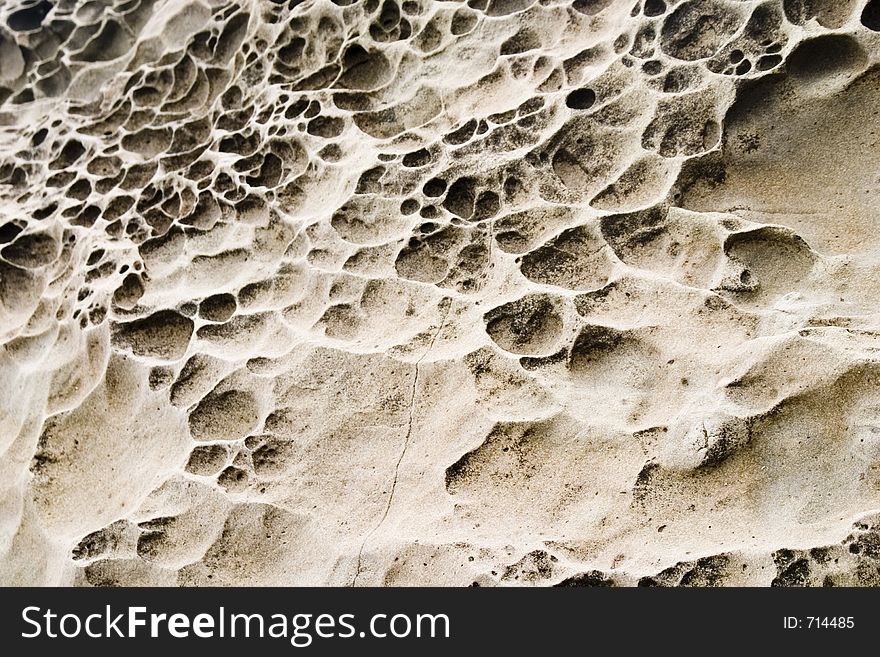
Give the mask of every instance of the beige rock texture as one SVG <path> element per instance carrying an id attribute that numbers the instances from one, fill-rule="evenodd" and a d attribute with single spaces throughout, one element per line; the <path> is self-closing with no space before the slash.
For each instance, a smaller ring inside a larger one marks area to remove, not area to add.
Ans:
<path id="1" fill-rule="evenodd" d="M 5 0 L 0 7 L 0 579 L 4 585 L 705 586 L 880 586 L 880 0 Z"/>

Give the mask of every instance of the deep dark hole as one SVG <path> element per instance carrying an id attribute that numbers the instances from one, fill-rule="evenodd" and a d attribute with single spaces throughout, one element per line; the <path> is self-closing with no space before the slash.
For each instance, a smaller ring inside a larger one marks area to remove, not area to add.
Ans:
<path id="1" fill-rule="evenodd" d="M 12 241 L 22 230 L 22 228 L 12 223 L 8 223 L 0 227 L 0 244 L 4 244 Z"/>
<path id="2" fill-rule="evenodd" d="M 644 15 L 650 17 L 662 15 L 666 10 L 666 3 L 662 0 L 646 0 L 644 7 Z"/>
<path id="3" fill-rule="evenodd" d="M 874 31 L 880 31 L 880 0 L 870 0 L 865 7 L 861 17 L 861 21 L 864 26 Z"/>
<path id="4" fill-rule="evenodd" d="M 566 105 L 572 109 L 583 110 L 588 109 L 596 102 L 596 93 L 591 89 L 583 88 L 572 91 L 566 98 Z"/>
<path id="5" fill-rule="evenodd" d="M 7 23 L 10 28 L 15 31 L 29 31 L 38 28 L 53 6 L 48 0 L 43 1 L 29 7 L 24 8 L 14 12 L 8 17 Z"/>
<path id="6" fill-rule="evenodd" d="M 429 197 L 440 197 L 446 189 L 447 184 L 443 179 L 433 178 L 425 183 L 423 190 L 424 194 Z"/>

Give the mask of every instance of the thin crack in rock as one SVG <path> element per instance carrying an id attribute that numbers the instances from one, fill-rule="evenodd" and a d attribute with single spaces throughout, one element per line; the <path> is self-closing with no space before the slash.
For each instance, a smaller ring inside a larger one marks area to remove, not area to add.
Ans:
<path id="1" fill-rule="evenodd" d="M 368 541 L 380 528 L 389 514 L 396 489 L 399 473 L 399 469 L 410 443 L 414 419 L 416 396 L 420 373 L 420 364 L 431 351 L 439 335 L 442 331 L 452 305 L 452 300 L 447 296 L 442 303 L 446 306 L 442 319 L 427 348 L 414 364 L 413 384 L 411 389 L 407 427 L 402 448 L 394 468 L 394 475 L 384 511 L 378 523 L 365 537 L 358 552 L 356 570 L 350 586 L 355 586 L 362 571 L 362 560 L 363 552 Z"/>

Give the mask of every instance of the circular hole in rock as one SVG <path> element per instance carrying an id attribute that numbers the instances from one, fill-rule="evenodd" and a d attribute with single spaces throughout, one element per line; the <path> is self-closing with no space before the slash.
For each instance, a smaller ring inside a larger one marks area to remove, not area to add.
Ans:
<path id="1" fill-rule="evenodd" d="M 663 67 L 661 62 L 658 60 L 649 60 L 643 64 L 643 70 L 646 74 L 651 75 L 655 75 L 661 72 Z"/>
<path id="2" fill-rule="evenodd" d="M 825 82 L 833 80 L 843 81 L 859 73 L 868 64 L 868 58 L 858 41 L 848 35 L 838 34 L 830 34 L 803 41 L 791 54 L 787 61 L 787 67 L 790 74 L 808 83 Z M 774 55 L 778 59 L 782 60 L 778 55 Z M 766 56 L 761 59 L 766 59 L 771 56 Z"/>
<path id="3" fill-rule="evenodd" d="M 446 189 L 447 184 L 446 181 L 438 178 L 433 178 L 427 181 L 423 187 L 423 193 L 428 197 L 438 197 L 442 195 Z"/>
<path id="4" fill-rule="evenodd" d="M 782 62 L 782 58 L 777 55 L 765 55 L 759 59 L 757 63 L 757 67 L 759 71 L 766 71 L 771 69 L 777 66 Z"/>
<path id="5" fill-rule="evenodd" d="M 865 6 L 861 16 L 861 21 L 864 26 L 873 31 L 880 31 L 880 0 L 870 0 Z"/>
<path id="6" fill-rule="evenodd" d="M 650 17 L 658 16 L 664 14 L 666 10 L 666 5 L 664 0 L 646 0 L 644 7 L 644 15 Z"/>
<path id="7" fill-rule="evenodd" d="M 585 110 L 590 108 L 596 101 L 596 95 L 594 91 L 588 88 L 581 88 L 570 92 L 566 98 L 566 104 L 569 108 L 579 110 Z"/>

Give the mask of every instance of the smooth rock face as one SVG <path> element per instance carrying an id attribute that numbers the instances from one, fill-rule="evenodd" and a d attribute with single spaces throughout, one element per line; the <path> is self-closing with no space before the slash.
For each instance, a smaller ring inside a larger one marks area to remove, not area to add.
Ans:
<path id="1" fill-rule="evenodd" d="M 64 585 L 880 585 L 880 3 L 876 0 L 405 0 L 7 0 L 0 13 L 0 584 Z"/>

